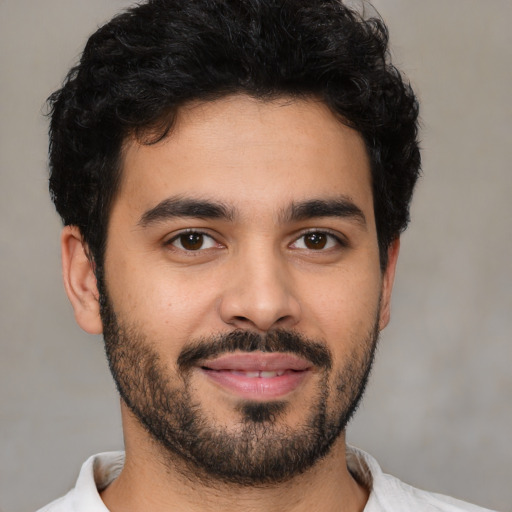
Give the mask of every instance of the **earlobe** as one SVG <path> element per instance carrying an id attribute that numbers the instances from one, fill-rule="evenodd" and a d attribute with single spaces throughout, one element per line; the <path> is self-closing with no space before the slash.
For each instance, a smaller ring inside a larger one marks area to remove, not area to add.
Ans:
<path id="1" fill-rule="evenodd" d="M 398 258 L 400 246 L 400 239 L 398 238 L 392 241 L 388 248 L 388 260 L 386 268 L 383 275 L 382 288 L 381 303 L 379 321 L 379 330 L 383 329 L 388 325 L 390 318 L 391 298 L 395 274 L 396 266 Z"/>
<path id="2" fill-rule="evenodd" d="M 64 285 L 69 299 L 73 307 L 76 321 L 82 329 L 91 334 L 102 334 L 102 325 L 99 304 L 99 296 L 93 264 L 87 253 L 87 249 L 79 229 L 75 226 L 65 226 L 61 235 L 61 245 L 62 265 Z"/>

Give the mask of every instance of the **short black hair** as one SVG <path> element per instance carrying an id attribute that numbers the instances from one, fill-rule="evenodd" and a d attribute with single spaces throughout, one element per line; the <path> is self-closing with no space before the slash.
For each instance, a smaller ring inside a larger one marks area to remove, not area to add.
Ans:
<path id="1" fill-rule="evenodd" d="M 78 227 L 101 276 L 110 210 L 119 185 L 122 146 L 127 137 L 134 136 L 148 144 L 167 136 L 180 105 L 192 100 L 210 100 L 231 94 L 244 93 L 263 100 L 282 96 L 319 98 L 344 123 L 358 131 L 364 139 L 371 163 L 374 208 L 382 268 L 386 266 L 388 245 L 408 226 L 409 205 L 420 168 L 420 156 L 417 139 L 418 103 L 410 86 L 389 60 L 387 27 L 378 16 L 367 19 L 336 0 L 150 0 L 118 14 L 89 38 L 78 65 L 70 71 L 62 87 L 49 97 L 50 133 L 50 191 L 57 210 L 65 224 Z"/>

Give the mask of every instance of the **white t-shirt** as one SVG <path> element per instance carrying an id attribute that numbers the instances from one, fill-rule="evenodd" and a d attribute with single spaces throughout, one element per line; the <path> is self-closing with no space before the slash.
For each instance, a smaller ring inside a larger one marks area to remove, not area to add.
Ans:
<path id="1" fill-rule="evenodd" d="M 488 509 L 469 504 L 447 496 L 431 493 L 414 488 L 383 472 L 374 458 L 359 449 L 347 447 L 347 464 L 352 474 L 371 491 L 364 512 L 493 512 Z M 38 512 L 109 512 L 100 496 L 99 491 L 103 490 L 119 475 L 124 463 L 124 452 L 108 452 L 92 456 L 83 464 L 75 487 L 67 494 L 39 510 Z"/>

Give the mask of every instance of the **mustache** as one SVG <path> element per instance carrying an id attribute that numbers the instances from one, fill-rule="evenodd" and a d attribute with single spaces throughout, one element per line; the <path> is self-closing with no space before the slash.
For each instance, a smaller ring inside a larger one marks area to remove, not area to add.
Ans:
<path id="1" fill-rule="evenodd" d="M 294 331 L 278 330 L 263 334 L 249 331 L 238 330 L 232 332 L 211 337 L 200 339 L 187 346 L 181 351 L 177 361 L 178 368 L 183 371 L 189 370 L 203 360 L 217 357 L 223 354 L 237 351 L 248 352 L 258 351 L 271 353 L 276 352 L 282 352 L 291 353 L 307 360 L 315 366 L 329 371 L 332 366 L 332 355 L 330 350 L 323 344 Z"/>

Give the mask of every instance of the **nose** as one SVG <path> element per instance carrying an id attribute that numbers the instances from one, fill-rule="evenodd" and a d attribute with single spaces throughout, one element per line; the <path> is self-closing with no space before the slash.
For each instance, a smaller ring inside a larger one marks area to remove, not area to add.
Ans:
<path id="1" fill-rule="evenodd" d="M 229 276 L 220 303 L 220 315 L 223 322 L 237 328 L 264 332 L 279 328 L 292 328 L 300 321 L 301 311 L 300 304 L 293 290 L 293 280 L 285 264 L 274 254 L 265 254 L 256 252 L 251 255 L 240 256 L 233 264 L 234 268 L 230 270 Z"/>

